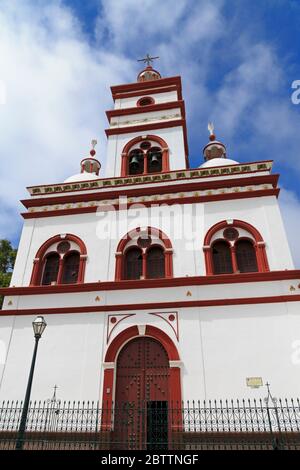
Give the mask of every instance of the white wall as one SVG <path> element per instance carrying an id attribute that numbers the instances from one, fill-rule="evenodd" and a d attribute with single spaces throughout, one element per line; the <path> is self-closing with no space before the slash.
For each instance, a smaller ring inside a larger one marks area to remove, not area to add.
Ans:
<path id="1" fill-rule="evenodd" d="M 113 280 L 115 275 L 115 254 L 120 239 L 129 231 L 134 228 L 151 226 L 162 230 L 170 238 L 174 251 L 173 257 L 174 277 L 185 276 L 205 275 L 205 267 L 204 256 L 202 248 L 205 235 L 211 226 L 223 220 L 232 219 L 240 219 L 253 225 L 261 234 L 266 244 L 266 249 L 270 270 L 281 270 L 294 268 L 276 197 L 264 197 L 193 204 L 168 205 L 143 209 L 140 204 L 137 209 L 93 213 L 36 219 L 29 219 L 25 221 L 20 243 L 19 251 L 11 283 L 16 286 L 29 285 L 33 266 L 33 261 L 40 246 L 52 236 L 62 233 L 71 233 L 82 239 L 86 245 L 88 256 L 85 277 L 85 282 L 92 282 Z"/>
<path id="2" fill-rule="evenodd" d="M 300 332 L 299 302 L 284 303 L 178 309 L 179 319 L 179 342 L 169 324 L 165 321 L 150 314 L 160 312 L 152 310 L 123 312 L 136 314 L 119 323 L 111 336 L 110 342 L 122 331 L 132 325 L 142 325 L 151 324 L 167 333 L 178 349 L 181 363 L 182 394 L 184 400 L 239 398 L 256 398 L 265 397 L 266 389 L 249 389 L 246 385 L 246 377 L 257 376 L 271 383 L 273 394 L 278 397 L 297 397 L 300 392 L 299 372 L 300 368 Z M 67 400 L 101 400 L 103 371 L 102 364 L 107 346 L 106 342 L 107 314 L 100 312 L 91 314 L 46 315 L 48 325 L 40 341 L 35 372 L 32 394 L 33 399 L 46 399 L 51 397 L 54 384 L 58 386 L 58 397 Z M 31 360 L 34 342 L 31 324 L 34 317 L 28 316 L 14 317 L 0 317 L 0 340 L 9 342 L 6 366 L 2 370 L 0 390 L 0 399 L 20 399 L 24 397 Z M 167 309 L 170 314 L 174 309 Z"/>

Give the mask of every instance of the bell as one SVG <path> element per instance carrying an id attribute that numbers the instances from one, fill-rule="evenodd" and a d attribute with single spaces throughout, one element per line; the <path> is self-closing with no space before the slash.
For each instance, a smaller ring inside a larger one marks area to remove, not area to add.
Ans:
<path id="1" fill-rule="evenodd" d="M 137 157 L 135 156 L 133 156 L 129 164 L 130 166 L 130 168 L 135 169 L 137 169 L 139 166 L 139 161 Z"/>
<path id="2" fill-rule="evenodd" d="M 151 158 L 151 162 L 150 160 L 151 166 L 158 166 L 159 164 L 160 163 L 158 158 L 157 155 L 154 154 Z"/>

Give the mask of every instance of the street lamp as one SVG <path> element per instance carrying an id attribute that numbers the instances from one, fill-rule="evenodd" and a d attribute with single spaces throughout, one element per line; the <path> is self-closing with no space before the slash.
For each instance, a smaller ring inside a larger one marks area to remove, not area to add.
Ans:
<path id="1" fill-rule="evenodd" d="M 34 370 L 36 359 L 38 344 L 40 338 L 47 325 L 47 324 L 43 316 L 38 316 L 32 323 L 34 333 L 35 343 L 31 366 L 28 381 L 23 407 L 18 434 L 16 445 L 16 450 L 22 450 L 24 443 L 24 437 L 26 426 L 27 417 L 29 404 L 32 385 Z"/>

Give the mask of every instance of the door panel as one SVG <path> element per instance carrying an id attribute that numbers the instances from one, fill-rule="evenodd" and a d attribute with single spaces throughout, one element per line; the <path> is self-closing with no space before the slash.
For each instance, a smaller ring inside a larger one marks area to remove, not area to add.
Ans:
<path id="1" fill-rule="evenodd" d="M 147 441 L 160 436 L 160 446 L 162 446 L 162 440 L 166 440 L 168 429 L 167 411 L 168 401 L 169 371 L 169 361 L 166 351 L 158 341 L 148 337 L 134 338 L 123 347 L 118 357 L 117 363 L 116 394 L 114 421 L 114 441 L 117 448 L 142 449 L 153 447 L 155 443 Z"/>

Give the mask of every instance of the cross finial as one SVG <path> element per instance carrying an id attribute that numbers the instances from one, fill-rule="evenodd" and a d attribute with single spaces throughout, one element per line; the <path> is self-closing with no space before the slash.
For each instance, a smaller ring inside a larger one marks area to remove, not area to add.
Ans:
<path id="1" fill-rule="evenodd" d="M 145 58 L 141 59 L 139 59 L 136 61 L 143 62 L 149 66 L 153 60 L 157 59 L 160 57 L 158 56 L 152 57 L 147 53 Z"/>

